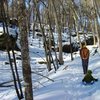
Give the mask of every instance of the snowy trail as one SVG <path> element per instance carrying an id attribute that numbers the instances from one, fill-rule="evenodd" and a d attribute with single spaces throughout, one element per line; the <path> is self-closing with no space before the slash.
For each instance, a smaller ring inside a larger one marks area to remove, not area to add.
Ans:
<path id="1" fill-rule="evenodd" d="M 34 100 L 100 100 L 100 81 L 96 82 L 95 84 L 91 85 L 84 86 L 81 82 L 84 75 L 83 76 L 83 71 L 81 63 L 81 60 L 78 53 L 75 56 L 74 54 L 74 59 L 72 62 L 70 59 L 70 54 L 65 54 L 64 57 L 64 65 L 60 66 L 56 73 L 52 72 L 51 71 L 48 75 L 48 77 L 54 80 L 54 82 L 50 81 L 48 81 L 48 79 L 42 77 L 42 82 L 41 80 L 37 80 L 42 83 L 37 85 L 39 85 L 36 90 L 32 89 L 34 90 L 33 95 L 34 93 Z M 10 66 L 9 65 L 5 65 L 5 61 L 8 61 L 7 55 L 5 52 L 1 52 L 0 55 L 0 81 L 1 83 L 7 81 L 11 80 L 12 79 L 12 75 L 10 70 Z M 97 54 L 93 56 L 91 55 L 90 54 L 89 66 L 89 70 L 90 68 L 93 72 L 93 76 L 99 79 L 100 73 L 100 55 Z M 14 86 L 10 87 L 0 87 L 0 100 L 18 100 L 14 87 Z M 40 60 L 44 60 L 41 58 L 36 54 L 31 52 L 31 60 L 32 70 L 33 70 L 38 67 L 44 68 L 47 66 L 43 65 L 39 65 L 37 62 Z M 43 57 L 44 54 L 43 49 L 39 49 L 39 51 L 36 47 L 35 49 L 31 47 L 30 50 L 30 51 L 34 51 Z M 21 61 L 18 61 L 18 69 L 20 76 L 20 78 L 22 78 L 21 63 Z M 41 78 L 40 76 L 36 76 L 35 74 L 32 74 L 33 82 L 34 83 L 34 77 L 36 77 L 36 79 Z M 47 73 L 47 71 L 45 71 L 41 74 L 46 75 Z M 65 66 L 67 66 L 66 69 L 65 68 L 64 70 Z M 34 86 L 34 84 L 32 85 Z"/>
<path id="2" fill-rule="evenodd" d="M 86 85 L 86 86 L 82 84 L 82 78 L 84 77 L 83 72 L 83 70 L 80 62 L 81 62 L 80 58 L 78 57 L 77 59 L 76 57 L 74 61 L 66 61 L 68 62 L 64 65 L 66 65 L 67 63 L 68 67 L 66 70 L 60 70 L 64 68 L 59 68 L 56 74 L 51 75 L 50 78 L 54 79 L 56 81 L 53 83 L 49 83 L 49 87 L 47 84 L 46 87 L 42 88 L 41 88 L 37 91 L 35 91 L 36 94 L 39 93 L 37 94 L 39 95 L 35 95 L 35 100 L 55 100 L 55 98 L 57 98 L 57 100 L 100 100 L 100 95 L 98 98 L 98 93 L 100 93 L 100 85 L 99 87 L 100 81 L 97 82 L 92 85 Z M 100 68 L 99 67 L 98 64 L 98 62 L 99 64 L 98 59 L 100 59 L 99 57 L 96 57 L 96 59 L 94 55 L 94 60 L 91 56 L 90 59 L 89 69 L 93 70 L 93 75 L 97 77 L 98 77 L 99 73 L 99 70 L 98 71 L 96 70 Z M 90 64 L 93 63 L 93 60 L 96 64 L 94 65 L 96 65 L 95 68 Z M 45 95 L 50 95 L 47 97 L 43 96 Z M 42 90 L 42 94 L 41 92 Z M 56 94 L 56 97 L 55 96 Z"/>

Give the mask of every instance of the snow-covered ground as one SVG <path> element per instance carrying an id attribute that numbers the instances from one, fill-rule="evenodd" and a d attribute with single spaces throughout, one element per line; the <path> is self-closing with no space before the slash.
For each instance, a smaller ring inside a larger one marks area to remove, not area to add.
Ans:
<path id="1" fill-rule="evenodd" d="M 40 39 L 34 39 L 30 38 L 30 60 L 32 70 L 45 76 L 48 76 L 49 78 L 54 80 L 54 83 L 53 81 L 41 76 L 37 75 L 34 73 L 32 73 L 33 89 L 34 100 L 100 100 L 100 79 L 99 81 L 100 73 L 100 53 L 95 53 L 97 54 L 93 55 L 94 51 L 94 47 L 92 46 L 88 46 L 89 50 L 90 50 L 89 69 L 91 69 L 93 72 L 93 76 L 96 78 L 98 78 L 98 82 L 97 82 L 92 85 L 83 85 L 82 82 L 81 82 L 84 76 L 83 73 L 82 65 L 81 64 L 81 60 L 78 52 L 73 55 L 75 60 L 71 61 L 70 54 L 64 53 L 63 55 L 64 61 L 64 65 L 59 66 L 59 68 L 55 73 L 54 70 L 52 70 L 48 73 L 47 74 L 46 66 L 47 65 L 43 64 L 42 65 L 37 62 L 42 61 L 44 61 L 45 60 L 43 47 L 41 42 Z M 13 82 L 9 82 L 9 81 L 13 80 L 13 79 L 9 64 L 6 63 L 9 62 L 7 52 L 1 51 L 0 52 L 0 84 L 4 82 L 8 82 L 9 83 L 4 84 L 5 86 L 4 88 L 1 84 L 0 87 L 0 100 L 18 100 L 15 90 L 14 86 L 13 86 Z M 22 74 L 22 69 L 21 60 L 17 59 L 18 72 L 19 72 L 20 79 L 23 79 Z M 16 52 L 16 57 L 20 57 L 20 52 Z M 22 87 L 24 91 L 23 81 L 21 82 L 22 86 Z M 41 72 L 39 72 L 40 70 L 41 68 Z M 8 85 L 12 85 L 12 86 L 8 86 Z M 7 86 L 9 87 L 6 87 Z"/>

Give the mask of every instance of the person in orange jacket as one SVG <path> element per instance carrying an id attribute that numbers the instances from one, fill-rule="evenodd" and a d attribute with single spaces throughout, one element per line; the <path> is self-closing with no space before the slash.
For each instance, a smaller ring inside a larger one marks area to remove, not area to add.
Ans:
<path id="1" fill-rule="evenodd" d="M 89 55 L 89 49 L 85 46 L 85 42 L 82 42 L 81 45 L 82 46 L 80 50 L 80 56 L 82 60 L 83 71 L 85 75 L 87 73 L 88 67 Z"/>

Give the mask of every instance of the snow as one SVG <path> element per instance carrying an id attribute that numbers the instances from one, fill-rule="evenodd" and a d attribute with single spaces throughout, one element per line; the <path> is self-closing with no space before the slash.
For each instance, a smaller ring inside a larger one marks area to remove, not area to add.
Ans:
<path id="1" fill-rule="evenodd" d="M 41 74 L 47 77 L 44 77 L 40 76 L 34 73 L 32 73 L 33 89 L 34 100 L 100 100 L 100 82 L 99 78 L 100 74 L 100 52 L 99 48 L 98 51 L 95 55 L 94 52 L 96 47 L 94 46 L 86 46 L 88 47 L 90 51 L 89 68 L 90 69 L 93 71 L 93 76 L 96 78 L 98 78 L 98 82 L 96 82 L 92 85 L 83 85 L 82 82 L 81 82 L 84 76 L 82 67 L 81 62 L 80 56 L 79 55 L 79 51 L 74 54 L 74 59 L 72 62 L 71 59 L 70 54 L 64 53 L 63 52 L 64 65 L 59 65 L 59 69 L 55 72 L 56 71 L 52 70 L 49 72 L 46 70 L 46 66 L 47 65 L 43 64 L 42 65 L 37 62 L 41 61 L 45 61 L 45 55 L 42 43 L 43 42 L 39 40 L 41 39 L 34 39 L 30 37 L 29 39 L 29 43 L 32 45 L 29 45 L 30 49 L 30 59 L 31 67 L 32 71 L 34 71 Z M 0 83 L 9 81 L 13 80 L 13 79 L 9 64 L 5 64 L 5 62 L 9 62 L 8 56 L 6 51 L 0 51 Z M 0 85 L 0 100 L 18 100 L 14 86 L 8 87 L 3 87 Z M 19 72 L 20 79 L 23 79 L 22 73 L 22 69 L 21 60 L 19 60 L 17 59 L 18 72 Z M 25 82 L 21 81 L 23 91 L 24 93 L 24 83 Z M 16 57 L 20 57 L 20 52 L 16 52 Z M 13 85 L 13 82 L 9 82 L 11 83 L 4 84 L 7 85 Z M 47 79 L 48 76 L 51 80 Z M 40 70 L 41 69 L 41 72 L 39 72 Z M 53 80 L 54 80 L 54 82 L 52 81 Z M 39 67 L 40 69 L 38 69 Z"/>
<path id="2" fill-rule="evenodd" d="M 8 27 L 9 36 L 10 35 L 11 35 L 16 38 L 16 37 L 17 33 L 16 35 L 17 30 L 13 28 Z M 4 32 L 3 28 L 4 27 L 0 26 L 0 34 L 1 36 Z M 7 33 L 6 27 L 5 30 Z"/>

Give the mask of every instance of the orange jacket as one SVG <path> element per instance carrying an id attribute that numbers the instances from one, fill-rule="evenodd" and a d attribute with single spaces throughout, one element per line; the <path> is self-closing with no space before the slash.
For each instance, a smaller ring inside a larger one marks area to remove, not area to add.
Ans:
<path id="1" fill-rule="evenodd" d="M 88 59 L 89 57 L 89 49 L 85 47 L 84 47 L 80 49 L 80 55 L 82 59 Z"/>

